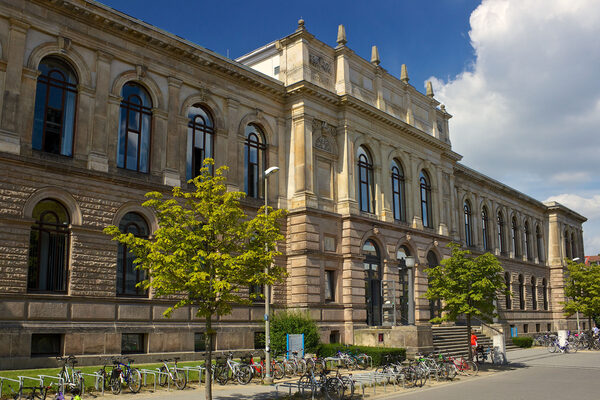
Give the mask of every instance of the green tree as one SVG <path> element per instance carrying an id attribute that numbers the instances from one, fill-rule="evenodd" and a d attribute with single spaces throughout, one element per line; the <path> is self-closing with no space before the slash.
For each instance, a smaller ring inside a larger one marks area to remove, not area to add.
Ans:
<path id="1" fill-rule="evenodd" d="M 437 323 L 445 321 L 454 321 L 461 315 L 466 316 L 467 328 L 467 340 L 469 344 L 469 359 L 472 359 L 472 350 L 470 345 L 471 329 L 471 317 L 475 316 L 481 320 L 491 322 L 492 318 L 497 315 L 495 311 L 495 301 L 499 292 L 503 291 L 508 294 L 502 275 L 503 269 L 495 256 L 489 253 L 474 257 L 470 256 L 470 251 L 461 249 L 457 243 L 451 243 L 447 245 L 452 249 L 451 257 L 441 261 L 441 265 L 428 269 L 427 273 L 429 281 L 429 287 L 424 297 L 432 300 L 442 300 L 442 316 L 433 318 L 432 322 Z"/>
<path id="2" fill-rule="evenodd" d="M 567 271 L 565 278 L 565 295 L 567 300 L 563 302 L 564 306 L 564 312 L 568 317 L 578 312 L 587 317 L 591 329 L 591 321 L 600 315 L 600 265 L 586 265 L 583 263 L 578 263 L 568 260 Z"/>
<path id="3" fill-rule="evenodd" d="M 143 206 L 153 209 L 158 219 L 159 227 L 151 238 L 141 238 L 121 233 L 116 226 L 109 226 L 103 231 L 125 246 L 136 255 L 136 268 L 147 270 L 147 279 L 139 284 L 146 289 L 152 288 L 156 296 L 174 300 L 174 304 L 164 314 L 169 317 L 173 310 L 186 306 L 195 306 L 197 316 L 205 319 L 207 356 L 206 361 L 207 374 L 206 399 L 212 399 L 212 384 L 211 380 L 213 327 L 212 322 L 214 317 L 230 314 L 233 304 L 248 304 L 252 301 L 242 294 L 250 285 L 271 285 L 283 279 L 285 272 L 284 268 L 273 264 L 274 257 L 280 254 L 277 250 L 277 242 L 283 239 L 279 225 L 286 214 L 285 210 L 270 210 L 267 217 L 262 207 L 254 218 L 249 218 L 240 207 L 239 200 L 246 195 L 241 192 L 230 192 L 226 190 L 224 173 L 226 167 L 218 168 L 212 176 L 213 159 L 206 159 L 199 176 L 190 181 L 195 187 L 194 191 L 188 192 L 179 187 L 173 188 L 171 197 L 166 198 L 159 192 L 149 192 Z"/>
<path id="4" fill-rule="evenodd" d="M 320 341 L 320 338 L 317 325 L 307 312 L 293 311 L 280 311 L 273 316 L 271 323 L 271 345 L 274 351 L 279 354 L 284 353 L 287 349 L 286 334 L 304 334 L 304 340 L 305 350 L 311 352 L 316 352 Z"/>

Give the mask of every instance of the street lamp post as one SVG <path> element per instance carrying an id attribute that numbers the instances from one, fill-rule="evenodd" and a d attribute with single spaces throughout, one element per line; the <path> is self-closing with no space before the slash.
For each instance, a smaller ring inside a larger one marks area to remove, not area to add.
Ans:
<path id="1" fill-rule="evenodd" d="M 411 256 L 407 256 L 405 259 L 405 264 L 407 269 L 408 281 L 409 285 L 408 286 L 408 323 L 411 325 L 415 324 L 415 318 L 414 295 L 414 277 L 415 257 Z"/>
<path id="2" fill-rule="evenodd" d="M 273 382 L 270 372 L 270 364 L 271 360 L 270 353 L 270 289 L 269 285 L 265 285 L 264 288 L 265 313 L 264 317 L 265 323 L 265 371 L 264 384 L 270 384 Z M 279 171 L 279 167 L 273 166 L 264 171 L 264 188 L 265 210 L 264 208 L 265 216 L 265 221 L 268 214 L 268 177 L 273 174 L 277 173 Z M 269 274 L 268 273 L 269 268 L 268 265 L 265 269 L 265 275 Z M 265 251 L 268 251 L 268 244 L 265 244 Z"/>
<path id="3" fill-rule="evenodd" d="M 576 313 L 577 323 L 577 329 L 578 333 L 581 332 L 580 327 L 579 311 L 577 309 Z M 578 257 L 572 259 L 573 262 L 577 262 L 581 259 Z"/>

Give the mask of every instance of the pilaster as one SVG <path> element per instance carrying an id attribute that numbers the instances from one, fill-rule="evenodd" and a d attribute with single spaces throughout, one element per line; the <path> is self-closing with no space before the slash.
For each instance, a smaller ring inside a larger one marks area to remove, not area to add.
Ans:
<path id="1" fill-rule="evenodd" d="M 108 148 L 109 136 L 108 123 L 107 119 L 109 110 L 110 74 L 112 55 L 103 51 L 97 51 L 96 56 L 96 85 L 93 124 L 90 140 L 90 151 L 88 157 L 88 169 L 108 172 Z"/>
<path id="2" fill-rule="evenodd" d="M 180 137 L 178 129 L 177 117 L 179 113 L 180 105 L 179 97 L 182 81 L 174 77 L 170 76 L 168 79 L 168 104 L 167 127 L 165 149 L 166 164 L 163 173 L 163 184 L 171 186 L 181 186 L 181 177 L 179 173 L 179 158 L 182 156 L 179 152 L 179 147 Z"/>

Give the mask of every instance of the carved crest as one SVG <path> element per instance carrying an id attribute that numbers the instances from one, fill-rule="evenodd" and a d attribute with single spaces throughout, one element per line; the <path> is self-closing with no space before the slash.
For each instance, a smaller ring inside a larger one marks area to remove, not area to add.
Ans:
<path id="1" fill-rule="evenodd" d="M 315 143 L 315 147 L 328 152 L 332 153 L 333 151 L 331 144 L 327 138 L 321 135 L 316 141 Z"/>
<path id="2" fill-rule="evenodd" d="M 331 72 L 331 64 L 328 62 L 322 57 L 318 55 L 314 54 L 309 54 L 309 61 L 310 65 L 328 74 L 332 73 Z"/>

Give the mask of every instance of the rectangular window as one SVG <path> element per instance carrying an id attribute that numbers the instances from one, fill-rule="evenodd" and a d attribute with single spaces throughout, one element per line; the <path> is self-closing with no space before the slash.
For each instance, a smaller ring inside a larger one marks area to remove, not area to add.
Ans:
<path id="1" fill-rule="evenodd" d="M 528 324 L 524 324 L 523 327 L 523 333 L 528 333 Z"/>
<path id="2" fill-rule="evenodd" d="M 541 324 L 537 323 L 536 324 L 536 332 L 540 332 L 541 330 Z"/>
<path id="3" fill-rule="evenodd" d="M 145 353 L 145 343 L 144 339 L 145 335 L 142 333 L 122 333 L 121 353 L 124 354 Z"/>
<path id="4" fill-rule="evenodd" d="M 61 348 L 62 334 L 32 334 L 31 339 L 31 357 L 40 356 L 61 356 Z"/>
<path id="5" fill-rule="evenodd" d="M 547 331 L 550 332 L 551 330 L 551 325 L 549 322 L 547 325 Z"/>
<path id="6" fill-rule="evenodd" d="M 339 343 L 340 341 L 340 336 L 339 331 L 335 330 L 334 330 L 330 332 L 330 338 L 329 336 L 330 342 L 331 343 Z"/>
<path id="7" fill-rule="evenodd" d="M 264 303 L 264 286 L 262 285 L 253 285 L 249 287 L 249 291 L 250 297 L 253 302 L 262 303 L 260 302 Z"/>
<path id="8" fill-rule="evenodd" d="M 206 341 L 205 343 L 206 336 L 204 332 L 198 332 L 194 333 L 194 351 L 197 352 L 202 352 L 206 351 Z M 211 347 L 214 352 L 215 349 L 215 339 L 214 335 L 212 339 Z"/>
<path id="9" fill-rule="evenodd" d="M 258 350 L 260 349 L 264 349 L 265 347 L 265 332 L 261 331 L 256 331 L 258 332 L 254 332 L 254 349 Z"/>
<path id="10" fill-rule="evenodd" d="M 325 270 L 325 301 L 327 302 L 331 302 L 335 301 L 335 271 L 329 270 Z"/>
<path id="11" fill-rule="evenodd" d="M 323 236 L 323 241 L 324 251 L 331 252 L 335 252 L 336 250 L 336 238 L 332 236 L 326 235 Z"/>

